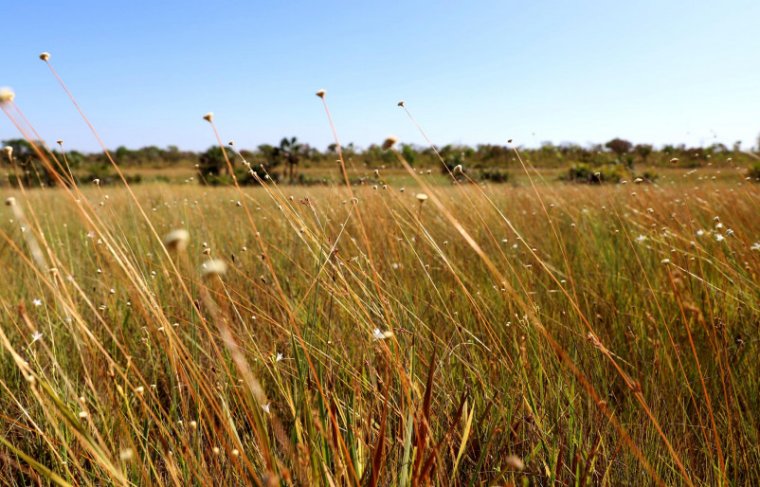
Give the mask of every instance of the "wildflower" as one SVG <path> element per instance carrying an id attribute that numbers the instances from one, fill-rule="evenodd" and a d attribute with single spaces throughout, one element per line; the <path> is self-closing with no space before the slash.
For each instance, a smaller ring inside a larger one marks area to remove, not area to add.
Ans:
<path id="1" fill-rule="evenodd" d="M 139 386 L 135 388 L 134 392 L 139 395 L 142 395 L 144 392 L 144 386 Z"/>
<path id="2" fill-rule="evenodd" d="M 320 89 L 316 92 L 316 96 L 317 96 L 322 99 L 324 99 L 325 95 L 326 95 L 326 91 L 324 89 Z"/>
<path id="3" fill-rule="evenodd" d="M 670 162 L 674 164 L 678 163 L 679 161 L 679 159 L 675 157 L 674 157 L 670 159 Z"/>
<path id="4" fill-rule="evenodd" d="M 670 263 L 671 262 L 670 259 L 666 258 L 661 260 L 661 263 L 666 265 Z"/>
<path id="5" fill-rule="evenodd" d="M 703 236 L 705 233 L 705 231 L 701 229 L 699 229 L 698 231 L 697 229 L 696 235 L 699 237 Z"/>
<path id="6" fill-rule="evenodd" d="M 49 61 L 50 55 L 50 53 L 48 52 L 43 52 L 39 54 L 39 59 L 45 62 Z"/>
<path id="7" fill-rule="evenodd" d="M 96 184 L 94 185 L 99 186 L 101 182 L 102 181 L 98 178 L 96 178 L 92 180 L 93 184 Z"/>
<path id="8" fill-rule="evenodd" d="M 402 100 L 397 103 L 397 106 L 404 108 L 405 106 L 405 101 Z"/>
<path id="9" fill-rule="evenodd" d="M 30 344 L 30 345 L 40 340 L 43 336 L 43 334 L 41 332 L 37 331 L 32 335 L 32 341 Z"/>
<path id="10" fill-rule="evenodd" d="M 725 240 L 725 237 L 721 234 L 717 234 L 716 233 L 715 238 L 717 242 L 721 242 Z"/>
<path id="11" fill-rule="evenodd" d="M 647 239 L 647 237 L 643 235 L 639 235 L 636 239 L 637 242 L 642 243 Z"/>
<path id="12" fill-rule="evenodd" d="M 121 461 L 129 461 L 133 458 L 134 454 L 133 449 L 131 448 L 126 448 L 122 450 L 121 450 L 119 454 L 119 457 Z"/>
<path id="13" fill-rule="evenodd" d="M 750 248 L 750 250 L 755 251 L 760 251 L 760 241 L 754 243 L 753 244 Z"/>
<path id="14" fill-rule="evenodd" d="M 87 418 L 88 414 L 86 411 L 81 411 L 78 413 L 78 417 L 82 419 Z"/>
<path id="15" fill-rule="evenodd" d="M 463 168 L 461 164 L 459 164 L 454 167 L 453 172 L 454 174 L 458 174 L 463 173 Z"/>
<path id="16" fill-rule="evenodd" d="M 233 456 L 238 457 L 240 453 L 238 449 L 233 449 L 231 452 Z"/>
<path id="17" fill-rule="evenodd" d="M 213 446 L 212 451 L 215 455 L 219 455 L 220 453 L 220 448 L 216 447 L 214 447 Z"/>
<path id="18" fill-rule="evenodd" d="M 203 114 L 203 119 L 210 123 L 213 121 L 214 116 L 213 112 L 209 112 L 204 115 Z"/>
<path id="19" fill-rule="evenodd" d="M 282 361 L 284 357 L 282 353 L 277 353 L 275 358 L 275 362 L 279 362 Z"/>
<path id="20" fill-rule="evenodd" d="M 176 251 L 180 252 L 186 249 L 189 238 L 189 232 L 184 229 L 177 229 L 170 232 L 164 237 L 163 242 L 166 248 L 171 251 Z"/>
<path id="21" fill-rule="evenodd" d="M 61 139 L 57 139 L 59 140 L 56 140 L 57 145 L 62 146 L 64 141 Z"/>
<path id="22" fill-rule="evenodd" d="M 415 196 L 418 201 L 422 204 L 423 203 L 428 199 L 428 195 L 424 193 L 417 193 Z"/>
<path id="23" fill-rule="evenodd" d="M 388 150 L 392 148 L 396 143 L 397 142 L 397 138 L 393 136 L 389 136 L 391 137 L 386 138 L 384 142 L 383 141 L 382 149 L 384 150 Z"/>
<path id="24" fill-rule="evenodd" d="M 271 403 L 267 403 L 267 404 L 261 406 L 263 411 L 267 414 L 270 414 L 270 409 Z"/>
<path id="25" fill-rule="evenodd" d="M 33 304 L 35 307 L 39 307 L 43 304 L 41 299 L 36 298 L 36 299 L 33 300 Z"/>
<path id="26" fill-rule="evenodd" d="M 4 151 L 9 160 L 10 159 L 11 159 L 13 152 L 13 147 L 11 146 L 6 146 L 4 147 Z"/>
<path id="27" fill-rule="evenodd" d="M 373 329 L 373 337 L 374 341 L 384 340 L 393 336 L 393 332 L 389 331 L 390 330 L 382 331 L 378 328 Z"/>
<path id="28" fill-rule="evenodd" d="M 13 101 L 15 97 L 15 93 L 11 88 L 3 87 L 4 88 L 0 88 L 0 104 L 8 103 L 13 102 Z"/>
<path id="29" fill-rule="evenodd" d="M 202 277 L 207 277 L 215 275 L 221 276 L 226 272 L 227 268 L 227 264 L 223 261 L 219 259 L 211 259 L 201 264 L 200 268 L 200 272 Z"/>

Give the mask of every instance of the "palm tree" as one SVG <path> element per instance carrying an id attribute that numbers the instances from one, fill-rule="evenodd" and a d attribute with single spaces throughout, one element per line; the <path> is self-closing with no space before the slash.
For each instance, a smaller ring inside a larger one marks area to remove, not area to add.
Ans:
<path id="1" fill-rule="evenodd" d="M 282 139 L 279 145 L 276 149 L 276 153 L 278 157 L 289 165 L 289 178 L 290 182 L 293 182 L 294 178 L 295 167 L 300 161 L 303 150 L 303 145 L 296 140 L 298 139 L 294 136 L 289 139 L 287 137 Z"/>

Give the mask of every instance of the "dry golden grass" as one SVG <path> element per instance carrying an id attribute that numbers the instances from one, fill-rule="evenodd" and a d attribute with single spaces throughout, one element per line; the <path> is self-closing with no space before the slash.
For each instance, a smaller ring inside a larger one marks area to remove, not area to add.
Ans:
<path id="1" fill-rule="evenodd" d="M 14 192 L 15 205 L 4 208 L 0 261 L 7 277 L 0 289 L 2 320 L 0 367 L 2 447 L 0 473 L 3 483 L 118 484 L 435 484 L 574 483 L 752 484 L 758 482 L 758 351 L 760 244 L 758 188 L 737 178 L 733 181 L 654 185 L 506 187 L 469 185 L 385 190 L 326 188 L 267 187 L 246 190 L 154 185 L 134 188 L 135 200 L 123 189 L 100 187 Z M 186 247 L 162 244 L 164 235 L 178 228 L 190 232 Z M 202 265 L 211 258 L 226 262 L 226 273 L 210 272 Z M 36 260 L 30 252 L 33 240 L 42 250 Z M 423 202 L 414 196 L 423 191 L 431 197 Z"/>

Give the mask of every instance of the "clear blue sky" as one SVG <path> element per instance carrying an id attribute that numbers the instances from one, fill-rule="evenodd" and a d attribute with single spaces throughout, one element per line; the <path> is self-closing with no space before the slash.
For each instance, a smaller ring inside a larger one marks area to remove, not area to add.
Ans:
<path id="1" fill-rule="evenodd" d="M 402 98 L 436 143 L 504 143 L 509 137 L 528 147 L 546 141 L 602 142 L 619 135 L 635 142 L 705 144 L 743 140 L 745 148 L 755 144 L 760 128 L 760 0 L 632 1 L 401 1 L 397 2 L 337 1 L 74 1 L 8 0 L 2 8 L 0 86 L 14 87 L 18 103 L 46 140 L 64 139 L 70 148 L 95 149 L 97 145 L 37 55 L 49 50 L 52 60 L 109 146 L 177 145 L 187 149 L 203 149 L 215 143 L 201 116 L 213 110 L 224 138 L 249 148 L 290 134 L 323 149 L 332 139 L 315 90 L 325 88 L 342 141 L 365 146 L 394 133 L 404 142 L 424 142 L 396 104 Z M 4 115 L 0 122 L 0 140 L 18 136 Z"/>

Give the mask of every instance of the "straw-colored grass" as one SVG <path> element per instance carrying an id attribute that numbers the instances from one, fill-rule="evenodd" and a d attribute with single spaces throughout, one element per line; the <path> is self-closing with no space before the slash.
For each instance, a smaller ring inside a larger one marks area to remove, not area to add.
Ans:
<path id="1" fill-rule="evenodd" d="M 384 485 L 625 484 L 760 484 L 758 337 L 760 321 L 760 194 L 757 187 L 738 179 L 699 184 L 509 187 L 468 185 L 374 189 L 266 187 L 246 190 L 152 185 L 132 189 L 135 199 L 122 188 L 99 187 L 14 191 L 0 221 L 0 322 L 0 479 L 3 484 L 346 485 Z M 187 248 L 163 237 L 178 228 L 188 230 Z M 226 263 L 226 270 L 206 264 L 211 258 Z"/>

